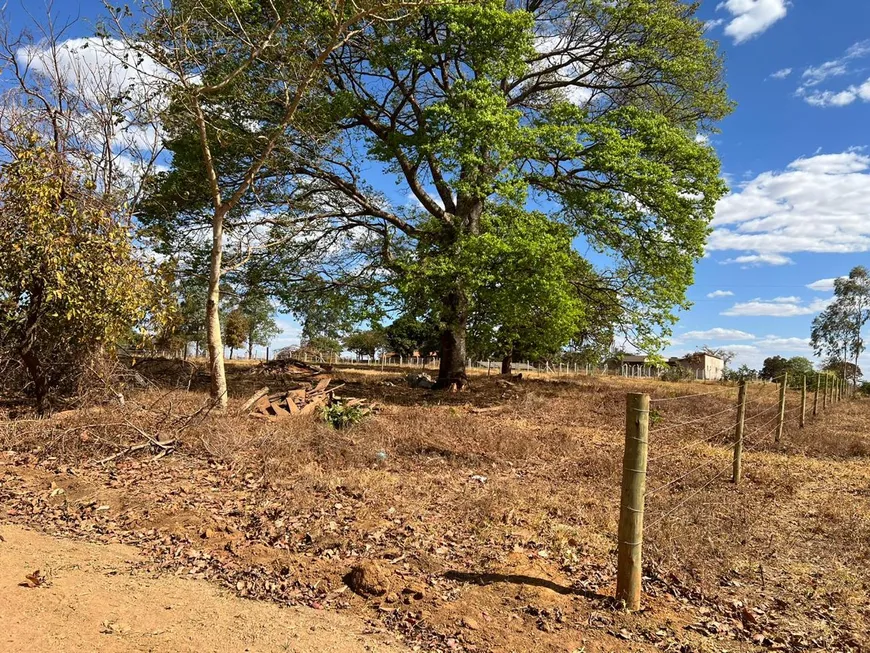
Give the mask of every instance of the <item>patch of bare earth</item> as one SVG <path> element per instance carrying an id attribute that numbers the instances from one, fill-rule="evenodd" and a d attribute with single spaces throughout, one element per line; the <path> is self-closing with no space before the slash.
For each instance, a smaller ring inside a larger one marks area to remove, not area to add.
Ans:
<path id="1" fill-rule="evenodd" d="M 162 651 L 183 652 L 218 651 L 237 652 L 294 651 L 300 653 L 329 653 L 398 652 L 407 649 L 385 634 L 375 635 L 360 618 L 302 607 L 282 608 L 272 603 L 246 601 L 210 583 L 164 574 L 149 573 L 141 568 L 138 549 L 119 544 L 99 545 L 54 538 L 15 526 L 0 526 L 0 583 L 0 610 L 3 620 L 0 649 L 7 651 L 49 652 L 98 651 L 113 653 L 132 651 Z"/>
<path id="2" fill-rule="evenodd" d="M 201 409 L 206 397 L 198 392 L 145 390 L 124 409 L 35 423 L 7 422 L 0 431 L 7 452 L 0 466 L 1 518 L 51 533 L 99 542 L 135 544 L 142 552 L 141 573 L 168 573 L 213 581 L 243 597 L 328 610 L 375 622 L 420 651 L 665 651 L 863 650 L 870 627 L 868 611 L 870 512 L 867 423 L 870 401 L 839 403 L 799 430 L 796 413 L 790 412 L 781 444 L 761 437 L 777 392 L 773 386 L 751 385 L 743 484 L 730 484 L 730 427 L 736 388 L 622 379 L 527 380 L 517 383 L 477 376 L 468 392 L 449 394 L 407 388 L 398 373 L 339 371 L 342 394 L 376 400 L 386 406 L 381 414 L 348 431 L 336 431 L 310 417 L 270 423 L 234 414 L 219 417 Z M 657 399 L 698 393 L 704 396 L 656 404 L 651 436 L 647 512 L 645 608 L 629 615 L 612 602 L 625 401 L 627 391 L 648 391 Z M 178 441 L 174 452 L 154 460 L 158 447 L 95 464 L 141 440 L 143 432 L 159 441 Z M 378 591 L 354 590 L 351 570 L 367 560 L 375 564 Z M 247 369 L 234 375 L 235 407 L 260 384 Z"/>

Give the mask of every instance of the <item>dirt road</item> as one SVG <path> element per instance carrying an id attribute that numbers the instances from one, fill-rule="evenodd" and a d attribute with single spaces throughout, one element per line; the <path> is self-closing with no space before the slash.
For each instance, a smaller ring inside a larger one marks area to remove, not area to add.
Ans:
<path id="1" fill-rule="evenodd" d="M 0 651 L 54 652 L 93 651 L 116 653 L 131 651 L 176 652 L 228 652 L 354 653 L 358 652 L 397 653 L 409 650 L 387 635 L 364 634 L 367 625 L 358 618 L 305 608 L 282 608 L 274 604 L 240 599 L 209 583 L 170 576 L 158 576 L 135 570 L 131 562 L 138 558 L 137 549 L 122 545 L 98 545 L 53 538 L 14 526 L 0 525 L 0 613 L 3 617 Z M 47 578 L 44 586 L 24 587 L 25 577 L 38 569 Z"/>

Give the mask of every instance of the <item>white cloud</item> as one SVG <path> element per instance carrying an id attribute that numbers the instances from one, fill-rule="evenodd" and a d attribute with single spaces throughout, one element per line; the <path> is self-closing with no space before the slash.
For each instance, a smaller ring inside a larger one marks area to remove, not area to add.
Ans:
<path id="1" fill-rule="evenodd" d="M 787 10 L 787 0 L 725 0 L 718 5 L 716 9 L 724 9 L 730 13 L 732 18 L 725 28 L 725 34 L 733 38 L 735 44 L 740 44 L 762 33 L 775 23 L 786 16 Z"/>
<path id="2" fill-rule="evenodd" d="M 784 79 L 790 76 L 793 71 L 793 68 L 783 68 L 771 74 L 770 77 L 776 79 L 780 79 L 778 80 Z"/>
<path id="3" fill-rule="evenodd" d="M 870 157 L 854 148 L 845 152 L 801 158 L 789 164 L 785 170 L 764 172 L 745 182 L 718 203 L 712 225 L 714 229 L 708 241 L 708 250 L 742 250 L 750 256 L 780 256 L 794 252 L 854 253 L 870 250 Z M 731 262 L 747 264 L 774 263 L 776 259 L 762 260 L 733 259 Z"/>
<path id="4" fill-rule="evenodd" d="M 807 285 L 806 287 L 813 290 L 820 291 L 827 291 L 829 292 L 834 290 L 834 283 L 837 278 L 827 278 L 825 279 L 821 279 Z M 845 277 L 839 277 L 842 278 L 847 278 Z"/>
<path id="5" fill-rule="evenodd" d="M 793 264 L 793 261 L 788 257 L 778 254 L 755 254 L 753 255 L 744 255 L 722 261 L 721 264 L 740 264 L 746 267 L 755 267 L 765 265 L 776 266 Z"/>
<path id="6" fill-rule="evenodd" d="M 717 290 L 705 295 L 709 298 L 719 298 L 732 296 L 735 294 L 731 291 L 723 290 Z"/>
<path id="7" fill-rule="evenodd" d="M 790 317 L 810 315 L 823 311 L 830 303 L 832 299 L 817 299 L 807 304 L 797 297 L 780 297 L 770 300 L 755 299 L 748 302 L 738 303 L 720 314 L 727 316 L 754 316 L 777 317 Z"/>
<path id="8" fill-rule="evenodd" d="M 680 335 L 678 340 L 685 341 L 697 341 L 746 340 L 755 340 L 755 335 L 740 330 L 717 327 L 702 331 L 690 331 Z"/>
<path id="9" fill-rule="evenodd" d="M 852 84 L 845 88 L 838 91 L 832 90 L 812 90 L 831 78 L 849 75 L 855 72 L 852 62 L 870 55 L 870 39 L 853 44 L 842 57 L 805 69 L 802 75 L 802 83 L 795 93 L 811 105 L 819 107 L 840 107 L 850 105 L 859 99 L 870 103 L 870 78 L 860 84 Z"/>
<path id="10" fill-rule="evenodd" d="M 770 335 L 757 341 L 757 347 L 767 350 L 776 350 L 792 352 L 807 352 L 811 354 L 812 350 L 808 339 L 796 337 L 782 337 Z"/>
<path id="11" fill-rule="evenodd" d="M 825 62 L 817 66 L 811 66 L 804 70 L 802 74 L 802 88 L 817 86 L 832 77 L 847 75 L 851 71 L 850 64 L 851 61 L 870 55 L 870 39 L 853 44 L 842 57 Z"/>

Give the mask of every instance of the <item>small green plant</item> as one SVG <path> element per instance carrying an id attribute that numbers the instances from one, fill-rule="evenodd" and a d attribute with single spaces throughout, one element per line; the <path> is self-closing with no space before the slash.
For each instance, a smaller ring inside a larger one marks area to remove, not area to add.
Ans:
<path id="1" fill-rule="evenodd" d="M 322 419 L 336 429 L 347 429 L 358 424 L 373 411 L 368 407 L 357 403 L 335 401 L 322 408 L 321 413 Z"/>

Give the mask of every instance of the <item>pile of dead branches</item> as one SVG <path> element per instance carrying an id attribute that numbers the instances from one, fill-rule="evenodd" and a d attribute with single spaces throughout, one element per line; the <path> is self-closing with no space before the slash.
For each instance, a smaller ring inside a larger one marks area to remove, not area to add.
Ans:
<path id="1" fill-rule="evenodd" d="M 316 375 L 325 373 L 331 371 L 332 367 L 328 365 L 321 366 L 293 358 L 284 358 L 270 361 L 264 361 L 250 369 L 249 375 L 280 377 L 288 375 L 292 376 L 305 375 Z"/>

